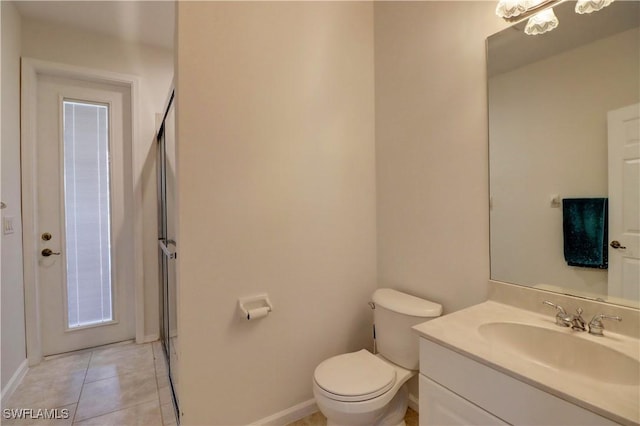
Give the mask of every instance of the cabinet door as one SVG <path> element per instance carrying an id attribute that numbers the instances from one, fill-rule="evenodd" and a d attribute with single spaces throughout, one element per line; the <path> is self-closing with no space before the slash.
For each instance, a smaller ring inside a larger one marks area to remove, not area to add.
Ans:
<path id="1" fill-rule="evenodd" d="M 474 425 L 484 425 L 488 426 L 499 425 L 508 425 L 503 421 L 454 393 L 434 382 L 421 374 L 419 377 L 419 384 L 420 426 L 429 426 L 436 425 L 440 426 L 455 425 L 463 426 Z"/>

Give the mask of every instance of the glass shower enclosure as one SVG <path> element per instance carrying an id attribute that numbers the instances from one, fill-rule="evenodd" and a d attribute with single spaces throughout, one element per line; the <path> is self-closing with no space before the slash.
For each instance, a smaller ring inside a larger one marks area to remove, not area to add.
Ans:
<path id="1" fill-rule="evenodd" d="M 179 372 L 177 318 L 177 291 L 178 287 L 176 271 L 177 245 L 176 238 L 176 166 L 175 110 L 174 93 L 172 92 L 160 127 L 157 136 L 157 178 L 158 200 L 158 246 L 159 268 L 160 310 L 160 337 L 167 363 L 170 384 L 177 421 L 179 424 L 179 401 L 178 394 Z"/>

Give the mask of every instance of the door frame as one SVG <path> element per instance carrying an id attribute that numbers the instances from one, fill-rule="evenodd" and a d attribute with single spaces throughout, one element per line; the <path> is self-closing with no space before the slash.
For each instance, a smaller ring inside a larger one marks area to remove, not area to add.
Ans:
<path id="1" fill-rule="evenodd" d="M 133 199 L 133 221 L 135 334 L 137 343 L 144 343 L 144 291 L 142 221 L 143 221 L 141 179 L 144 158 L 144 153 L 140 152 L 139 128 L 138 124 L 139 110 L 139 78 L 133 75 L 93 69 L 23 57 L 21 61 L 21 165 L 22 187 L 23 255 L 26 342 L 27 358 L 30 366 L 37 365 L 43 358 L 41 334 L 39 302 L 39 279 L 37 235 L 37 213 L 38 208 L 37 191 L 37 140 L 36 136 L 37 102 L 37 79 L 39 74 L 84 80 L 97 83 L 117 84 L 126 87 L 130 91 L 131 107 L 131 144 Z"/>

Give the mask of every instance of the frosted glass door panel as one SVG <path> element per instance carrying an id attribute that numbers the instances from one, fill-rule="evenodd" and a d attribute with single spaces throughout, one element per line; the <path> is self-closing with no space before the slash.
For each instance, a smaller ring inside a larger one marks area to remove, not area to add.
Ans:
<path id="1" fill-rule="evenodd" d="M 66 251 L 66 281 L 68 320 L 69 329 L 109 322 L 113 321 L 110 214 L 109 125 L 109 106 L 72 101 L 64 101 L 64 196 Z"/>

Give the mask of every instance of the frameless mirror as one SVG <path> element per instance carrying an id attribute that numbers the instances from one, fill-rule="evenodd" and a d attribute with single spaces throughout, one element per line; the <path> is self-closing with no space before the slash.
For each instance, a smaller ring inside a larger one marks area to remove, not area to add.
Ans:
<path id="1" fill-rule="evenodd" d="M 524 34 L 524 21 L 487 38 L 489 132 L 491 279 L 637 307 L 640 296 L 640 118 L 640 2 L 619 0 L 599 11 L 584 16 L 574 13 L 575 1 L 562 2 L 554 7 L 560 25 L 549 33 L 533 36 Z M 592 241 L 598 241 L 595 250 L 600 257 L 597 263 L 577 262 L 572 257 L 592 255 L 594 247 L 580 240 L 574 242 L 576 228 Z M 588 210 L 572 210 L 582 200 L 601 201 L 594 217 Z"/>

